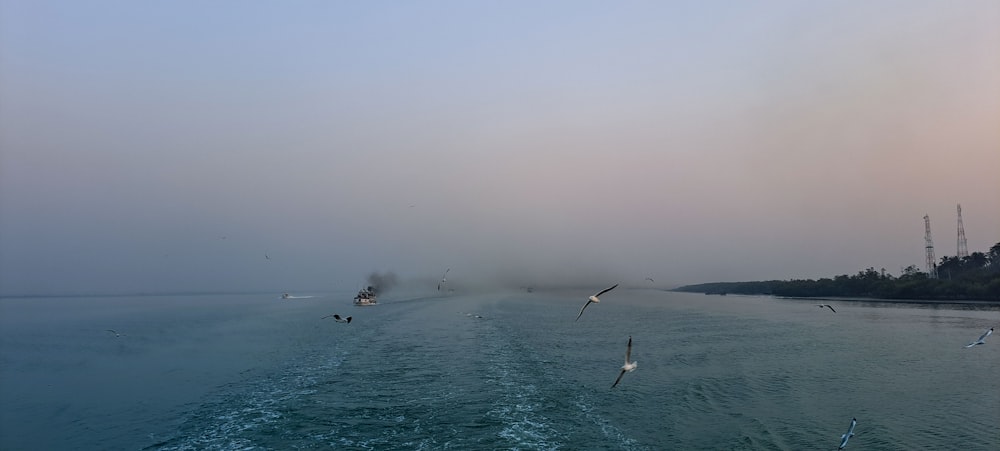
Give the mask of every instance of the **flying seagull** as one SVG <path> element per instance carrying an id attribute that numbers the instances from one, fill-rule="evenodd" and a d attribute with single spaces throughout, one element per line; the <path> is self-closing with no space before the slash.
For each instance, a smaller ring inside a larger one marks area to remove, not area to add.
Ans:
<path id="1" fill-rule="evenodd" d="M 828 308 L 835 313 L 837 313 L 836 312 L 832 306 L 828 304 L 817 304 L 817 306 L 821 308 L 826 307 Z"/>
<path id="2" fill-rule="evenodd" d="M 441 289 L 441 284 L 445 283 L 446 281 L 446 276 L 447 274 L 450 270 L 450 268 L 447 268 L 443 275 L 441 280 L 437 287 L 437 290 L 440 291 Z"/>
<path id="3" fill-rule="evenodd" d="M 846 433 L 842 435 L 842 440 L 838 450 L 844 449 L 847 445 L 849 439 L 855 435 L 853 431 L 854 431 L 857 422 L 856 418 L 852 418 L 849 429 Z"/>
<path id="4" fill-rule="evenodd" d="M 637 362 L 633 361 L 630 362 L 630 357 L 632 346 L 632 337 L 629 335 L 629 339 L 625 359 L 625 364 L 621 367 L 621 371 L 618 376 L 611 388 L 617 386 L 620 381 L 625 373 L 634 371 L 637 367 Z"/>
<path id="5" fill-rule="evenodd" d="M 965 348 L 968 348 L 973 347 L 977 345 L 981 345 L 985 344 L 985 338 L 992 334 L 994 329 L 992 328 L 991 328 L 984 333 L 975 341 L 965 346 Z"/>
<path id="6" fill-rule="evenodd" d="M 584 305 L 575 321 L 578 321 L 584 310 L 592 303 L 599 303 L 600 301 L 599 296 L 609 291 L 610 291 L 618 286 L 618 284 L 614 285 L 601 291 L 596 294 L 589 297 L 588 302 Z"/>
<path id="7" fill-rule="evenodd" d="M 644 279 L 647 280 L 651 282 L 651 283 L 655 283 L 656 282 L 652 279 L 653 278 L 647 277 Z"/>
<path id="8" fill-rule="evenodd" d="M 352 319 L 351 315 L 343 319 L 339 314 L 334 314 L 332 315 L 328 315 L 321 318 L 321 319 L 325 319 L 331 317 L 333 317 L 335 321 L 340 322 L 350 323 Z"/>
<path id="9" fill-rule="evenodd" d="M 118 338 L 125 335 L 126 334 L 122 334 L 116 331 L 111 329 L 107 329 L 106 331 L 115 335 L 116 338 Z"/>
<path id="10" fill-rule="evenodd" d="M 269 255 L 266 252 L 265 254 L 265 259 L 269 261 L 270 259 Z"/>

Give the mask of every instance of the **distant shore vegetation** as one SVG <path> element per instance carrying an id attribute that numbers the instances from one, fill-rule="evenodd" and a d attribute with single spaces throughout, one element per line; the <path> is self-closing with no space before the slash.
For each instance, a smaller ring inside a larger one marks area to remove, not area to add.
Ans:
<path id="1" fill-rule="evenodd" d="M 986 253 L 974 252 L 965 257 L 942 257 L 937 265 L 937 279 L 913 265 L 903 269 L 899 277 L 889 274 L 883 267 L 880 271 L 870 267 L 853 275 L 839 275 L 832 278 L 738 282 L 718 282 L 681 286 L 673 291 L 722 294 L 769 295 L 787 297 L 852 297 L 890 299 L 933 300 L 980 300 L 1000 302 L 1000 243 L 996 243 Z"/>

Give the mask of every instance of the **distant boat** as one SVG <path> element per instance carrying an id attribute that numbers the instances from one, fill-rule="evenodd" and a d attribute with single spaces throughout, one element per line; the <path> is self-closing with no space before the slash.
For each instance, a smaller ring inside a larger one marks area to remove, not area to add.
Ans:
<path id="1" fill-rule="evenodd" d="M 360 290 L 354 299 L 354 306 L 372 306 L 377 305 L 377 297 L 373 286 L 368 286 L 367 288 Z"/>
<path id="2" fill-rule="evenodd" d="M 284 299 L 289 299 L 291 297 L 289 293 L 286 292 L 282 294 L 281 298 Z"/>

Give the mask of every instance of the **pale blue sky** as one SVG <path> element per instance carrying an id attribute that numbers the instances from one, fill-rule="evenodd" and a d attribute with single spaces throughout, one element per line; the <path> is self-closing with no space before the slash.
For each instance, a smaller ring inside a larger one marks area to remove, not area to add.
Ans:
<path id="1" fill-rule="evenodd" d="M 216 290 L 312 290 L 354 288 L 371 270 L 394 270 L 405 278 L 435 278 L 448 266 L 453 279 L 539 284 L 548 279 L 603 287 L 609 280 L 639 284 L 649 275 L 665 285 L 709 281 L 833 276 L 873 266 L 898 274 L 900 266 L 923 264 L 923 215 L 930 213 L 938 256 L 955 254 L 955 204 L 962 202 L 970 250 L 985 250 L 1000 238 L 1000 3 L 990 1 L 706 2 L 70 2 L 0 0 L 0 293 Z"/>

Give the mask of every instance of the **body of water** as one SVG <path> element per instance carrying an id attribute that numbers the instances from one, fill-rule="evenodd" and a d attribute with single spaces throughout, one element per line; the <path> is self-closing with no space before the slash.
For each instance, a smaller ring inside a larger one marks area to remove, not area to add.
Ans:
<path id="1" fill-rule="evenodd" d="M 779 450 L 836 449 L 852 418 L 859 422 L 847 449 L 888 450 L 1000 450 L 1000 336 L 989 337 L 983 347 L 963 348 L 990 327 L 1000 326 L 1000 307 L 834 301 L 835 313 L 813 301 L 731 296 L 713 296 L 617 288 L 573 322 L 591 290 L 426 297 L 384 296 L 375 307 L 352 307 L 352 293 L 317 294 L 311 298 L 280 300 L 278 295 L 0 298 L 0 449 L 428 449 L 630 449 Z M 638 368 L 613 389 L 630 335 Z M 354 317 L 350 324 L 319 318 L 333 313 Z"/>

